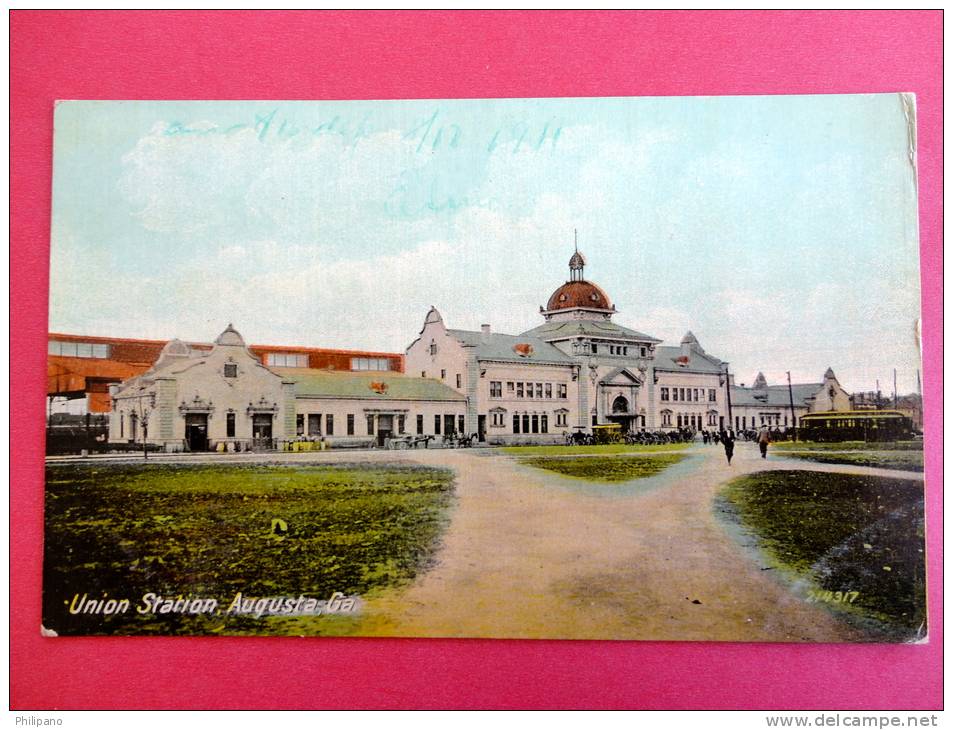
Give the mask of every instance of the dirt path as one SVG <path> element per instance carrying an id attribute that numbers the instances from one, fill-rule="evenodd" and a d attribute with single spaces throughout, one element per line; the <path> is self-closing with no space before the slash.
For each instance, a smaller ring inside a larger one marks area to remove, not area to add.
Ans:
<path id="1" fill-rule="evenodd" d="M 371 599 L 359 633 L 396 636 L 825 642 L 855 641 L 863 638 L 820 605 L 806 603 L 770 572 L 762 570 L 756 555 L 739 546 L 713 514 L 713 498 L 723 483 L 734 476 L 764 469 L 804 469 L 821 472 L 847 472 L 922 478 L 905 472 L 806 462 L 772 454 L 766 462 L 759 458 L 756 444 L 738 444 L 733 465 L 727 466 L 721 448 L 696 446 L 687 460 L 657 476 L 626 486 L 594 486 L 523 466 L 511 457 L 463 451 L 418 452 L 403 458 L 453 467 L 458 472 L 457 501 L 435 566 L 408 589 Z"/>

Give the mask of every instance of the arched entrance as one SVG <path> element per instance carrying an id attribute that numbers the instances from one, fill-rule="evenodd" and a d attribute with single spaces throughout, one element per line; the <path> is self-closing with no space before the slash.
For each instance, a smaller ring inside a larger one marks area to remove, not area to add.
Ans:
<path id="1" fill-rule="evenodd" d="M 607 415 L 607 419 L 613 423 L 618 423 L 622 428 L 622 433 L 629 433 L 635 431 L 638 423 L 638 418 L 632 415 L 632 409 L 628 398 L 623 395 L 619 395 L 613 399 L 611 406 L 611 413 Z"/>

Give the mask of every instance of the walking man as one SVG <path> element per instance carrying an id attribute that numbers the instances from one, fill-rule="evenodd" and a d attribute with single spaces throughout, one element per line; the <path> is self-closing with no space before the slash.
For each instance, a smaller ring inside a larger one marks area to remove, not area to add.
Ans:
<path id="1" fill-rule="evenodd" d="M 762 458 L 765 459 L 770 441 L 770 433 L 768 428 L 762 428 L 758 438 L 759 446 Z"/>
<path id="2" fill-rule="evenodd" d="M 734 450 L 734 444 L 735 440 L 733 432 L 729 429 L 728 431 L 722 431 L 721 436 L 721 441 L 724 447 L 726 458 L 730 466 L 731 462 Z"/>

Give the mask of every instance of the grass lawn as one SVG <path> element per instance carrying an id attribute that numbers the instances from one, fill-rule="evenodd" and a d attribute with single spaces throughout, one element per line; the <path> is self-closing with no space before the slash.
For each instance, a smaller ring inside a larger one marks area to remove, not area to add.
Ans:
<path id="1" fill-rule="evenodd" d="M 838 442 L 784 441 L 773 443 L 771 448 L 783 450 L 846 451 L 923 451 L 923 441 L 877 442 L 851 441 Z"/>
<path id="2" fill-rule="evenodd" d="M 683 453 L 642 456 L 625 455 L 611 456 L 583 456 L 578 458 L 554 457 L 534 457 L 520 459 L 520 463 L 582 480 L 600 482 L 623 482 L 652 476 L 685 458 Z"/>
<path id="3" fill-rule="evenodd" d="M 914 471 L 922 472 L 924 468 L 924 456 L 922 451 L 861 452 L 833 453 L 835 452 L 784 451 L 785 456 L 821 463 L 841 464 L 897 470 Z"/>
<path id="4" fill-rule="evenodd" d="M 399 465 L 260 466 L 99 465 L 47 467 L 43 625 L 62 634 L 221 634 L 345 633 L 358 620 L 352 616 L 234 616 L 225 611 L 238 591 L 247 597 L 312 597 L 326 601 L 336 590 L 348 597 L 407 583 L 428 566 L 445 523 L 453 489 L 451 470 Z M 222 612 L 196 615 L 182 613 L 138 615 L 141 597 L 149 592 L 169 596 L 217 598 Z M 132 610 L 107 616 L 69 613 L 69 605 L 75 594 L 91 597 L 129 598 Z"/>
<path id="5" fill-rule="evenodd" d="M 689 444 L 678 443 L 674 444 L 640 445 L 614 444 L 588 445 L 576 445 L 572 446 L 562 445 L 522 446 L 501 447 L 502 452 L 515 454 L 521 456 L 539 456 L 557 455 L 561 456 L 610 454 L 665 452 L 681 451 L 687 448 Z"/>
<path id="6" fill-rule="evenodd" d="M 923 484 L 912 480 L 842 474 L 822 474 L 806 471 L 760 472 L 731 481 L 717 503 L 756 537 L 772 565 L 811 582 L 808 598 L 874 621 L 876 632 L 892 640 L 912 640 L 925 619 L 925 571 L 923 505 Z"/>

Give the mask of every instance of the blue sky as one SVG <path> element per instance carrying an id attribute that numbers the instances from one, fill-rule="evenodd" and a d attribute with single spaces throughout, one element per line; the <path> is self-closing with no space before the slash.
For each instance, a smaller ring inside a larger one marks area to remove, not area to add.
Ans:
<path id="1" fill-rule="evenodd" d="M 210 340 L 230 321 L 252 342 L 402 351 L 416 337 L 430 304 L 438 307 L 450 327 L 521 332 L 542 322 L 537 309 L 566 277 L 575 228 L 588 263 L 585 276 L 603 287 L 619 310 L 616 321 L 674 343 L 690 328 L 708 351 L 731 362 L 739 382 L 750 382 L 758 370 L 777 383 L 788 369 L 796 381 L 816 381 L 830 364 L 849 391 L 886 384 L 896 366 L 901 391 L 914 390 L 919 359 L 914 329 L 919 310 L 916 189 L 904 108 L 898 95 L 333 102 L 61 102 L 55 114 L 50 330 L 84 334 Z"/>

